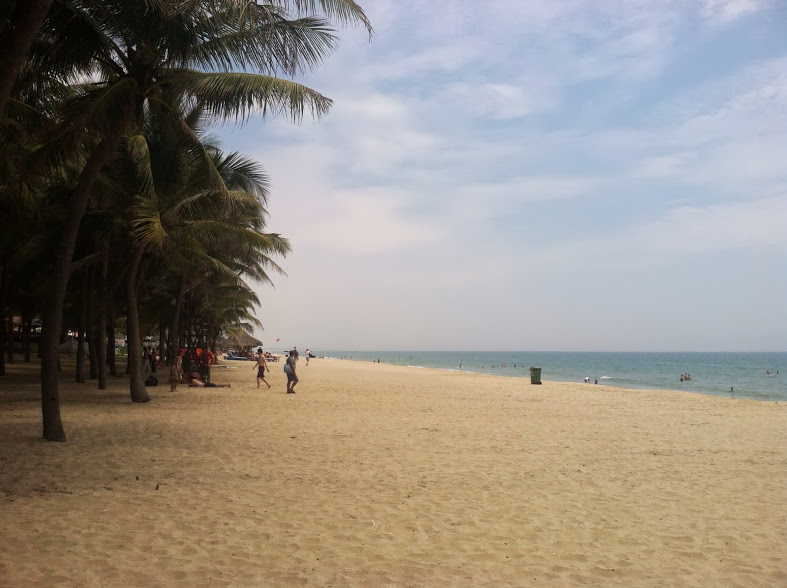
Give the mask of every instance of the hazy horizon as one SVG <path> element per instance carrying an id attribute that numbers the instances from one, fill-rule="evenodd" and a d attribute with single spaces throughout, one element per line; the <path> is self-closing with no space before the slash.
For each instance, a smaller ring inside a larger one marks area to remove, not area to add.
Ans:
<path id="1" fill-rule="evenodd" d="M 568 349 L 416 349 L 388 349 L 384 348 L 374 349 L 350 349 L 331 347 L 323 347 L 305 346 L 296 344 L 280 346 L 281 350 L 288 350 L 300 346 L 299 353 L 308 349 L 313 353 L 334 352 L 333 351 L 367 353 L 395 353 L 399 352 L 406 353 L 565 353 L 569 354 L 592 353 L 606 353 L 610 354 L 619 353 L 654 354 L 687 354 L 691 353 L 702 354 L 787 354 L 787 350 L 762 350 L 752 351 L 730 350 L 691 350 L 659 349 L 651 350 L 629 349 L 608 349 L 590 350 Z M 262 344 L 266 350 L 277 349 L 279 344 Z"/>

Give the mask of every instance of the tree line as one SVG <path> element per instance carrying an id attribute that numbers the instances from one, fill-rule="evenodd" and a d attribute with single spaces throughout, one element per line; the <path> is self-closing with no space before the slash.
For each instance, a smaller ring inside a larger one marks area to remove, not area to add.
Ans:
<path id="1" fill-rule="evenodd" d="M 132 402 L 150 401 L 144 383 L 141 353 L 142 333 L 158 326 L 163 347 L 177 347 L 181 309 L 185 296 L 210 327 L 211 338 L 256 324 L 252 308 L 259 302 L 250 283 L 268 282 L 283 271 L 276 261 L 291 251 L 287 238 L 266 231 L 268 179 L 262 166 L 240 152 L 226 150 L 208 131 L 218 123 L 245 123 L 252 116 L 287 116 L 297 124 L 306 114 L 319 118 L 329 111 L 331 99 L 293 80 L 316 67 L 337 47 L 336 26 L 360 25 L 373 32 L 362 8 L 350 0 L 11 0 L 0 7 L 0 309 L 4 318 L 20 315 L 26 334 L 34 317 L 43 321 L 40 342 L 43 437 L 51 441 L 66 441 L 59 410 L 58 367 L 61 336 L 68 327 L 89 343 L 91 374 L 105 390 L 107 371 L 114 373 L 114 332 L 124 322 L 128 345 L 129 388 Z M 76 378 L 84 380 L 84 366 L 78 361 Z"/>

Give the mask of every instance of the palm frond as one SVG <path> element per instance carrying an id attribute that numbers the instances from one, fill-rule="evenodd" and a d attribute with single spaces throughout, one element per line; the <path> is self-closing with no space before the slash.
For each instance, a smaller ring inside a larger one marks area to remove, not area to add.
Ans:
<path id="1" fill-rule="evenodd" d="M 353 0 L 273 0 L 275 5 L 283 8 L 289 12 L 300 14 L 312 15 L 321 11 L 329 18 L 337 20 L 342 25 L 348 25 L 358 23 L 368 30 L 370 39 L 373 33 L 371 23 L 361 7 Z M 245 4 L 247 0 L 230 0 L 233 2 Z"/>
<path id="2" fill-rule="evenodd" d="M 73 131 L 77 129 L 86 129 L 98 132 L 102 136 L 108 135 L 115 129 L 118 120 L 124 119 L 122 112 L 135 104 L 139 96 L 139 84 L 133 78 L 127 77 L 110 84 L 96 84 L 86 93 L 64 104 L 61 110 L 62 116 L 61 128 L 65 131 Z"/>
<path id="3" fill-rule="evenodd" d="M 237 198 L 239 190 L 252 194 L 263 202 L 267 202 L 269 195 L 269 177 L 260 164 L 252 159 L 237 152 L 233 152 L 220 156 L 216 164 L 218 170 L 226 185 Z"/>
<path id="4" fill-rule="evenodd" d="M 137 134 L 126 138 L 126 146 L 132 161 L 136 164 L 137 174 L 140 184 L 140 189 L 143 194 L 153 194 L 155 185 L 154 180 L 149 146 L 144 134 Z"/>
<path id="5" fill-rule="evenodd" d="M 152 200 L 142 197 L 136 197 L 133 204 L 129 210 L 130 217 L 129 222 L 130 232 L 133 239 L 144 247 L 147 251 L 160 251 L 164 246 L 167 236 L 167 230 L 163 225 L 159 211 Z"/>
<path id="6" fill-rule="evenodd" d="M 200 100 L 209 114 L 222 120 L 237 119 L 244 123 L 253 112 L 260 112 L 264 116 L 268 114 L 277 115 L 285 112 L 289 114 L 293 122 L 300 122 L 308 109 L 315 118 L 323 116 L 330 108 L 332 101 L 318 92 L 295 82 L 278 78 L 256 74 L 240 73 L 205 73 L 192 70 L 181 70 L 172 82 L 185 92 Z"/>

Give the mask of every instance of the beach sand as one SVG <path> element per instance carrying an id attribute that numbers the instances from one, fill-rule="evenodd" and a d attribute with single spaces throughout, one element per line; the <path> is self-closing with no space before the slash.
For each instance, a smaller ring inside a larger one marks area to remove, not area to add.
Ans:
<path id="1" fill-rule="evenodd" d="M 594 385 L 545 382 L 535 387 L 528 380 L 327 359 L 300 360 L 298 393 L 287 396 L 281 364 L 271 364 L 271 389 L 257 389 L 251 363 L 225 362 L 235 369 L 213 369 L 213 380 L 233 382 L 230 389 L 151 388 L 152 403 L 131 404 L 124 379 L 112 377 L 108 392 L 72 382 L 73 368 L 63 372 L 62 415 L 68 443 L 43 442 L 36 366 L 12 365 L 0 382 L 0 586 L 235 586 L 371 586 L 787 586 L 787 403 L 766 403 L 668 391 L 626 390 Z"/>

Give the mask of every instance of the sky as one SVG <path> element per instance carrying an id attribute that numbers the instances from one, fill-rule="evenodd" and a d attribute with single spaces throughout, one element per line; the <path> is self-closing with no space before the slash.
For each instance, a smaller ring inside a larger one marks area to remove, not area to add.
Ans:
<path id="1" fill-rule="evenodd" d="M 224 149 L 241 151 L 262 163 L 271 179 L 268 230 L 290 239 L 293 252 L 279 262 L 287 275 L 272 275 L 273 285 L 256 285 L 261 304 L 256 313 L 264 328 L 254 331 L 268 349 L 355 350 L 689 351 L 781 351 L 787 349 L 787 3 L 780 0 L 489 0 L 360 0 L 375 29 L 372 40 L 362 28 L 340 29 L 337 51 L 300 81 L 335 101 L 323 119 L 252 118 L 245 126 L 222 129 Z"/>

